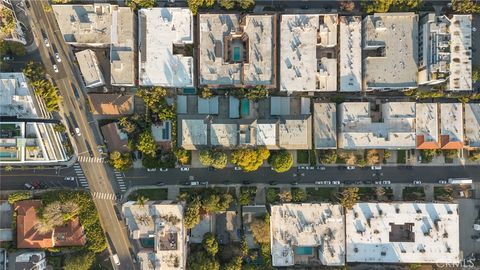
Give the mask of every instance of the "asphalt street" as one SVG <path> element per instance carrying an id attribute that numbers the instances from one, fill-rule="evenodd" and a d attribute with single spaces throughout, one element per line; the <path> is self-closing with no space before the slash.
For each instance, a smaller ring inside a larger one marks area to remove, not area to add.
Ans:
<path id="1" fill-rule="evenodd" d="M 43 5 L 48 5 L 47 1 L 30 1 L 30 14 L 32 30 L 36 38 L 41 58 L 46 68 L 47 72 L 52 78 L 57 86 L 63 98 L 61 114 L 70 130 L 79 127 L 82 136 L 75 136 L 74 141 L 79 156 L 102 158 L 97 150 L 98 144 L 101 140 L 95 123 L 85 106 L 85 97 L 82 90 L 83 81 L 75 65 L 74 57 L 68 45 L 64 42 L 53 12 L 45 12 Z M 113 206 L 115 201 L 94 197 L 101 223 L 106 233 L 113 236 L 110 248 L 113 253 L 117 253 L 120 259 L 121 265 L 115 268 L 122 269 L 135 269 L 129 250 L 130 246 L 127 233 L 123 225 L 117 219 Z M 81 163 L 81 168 L 88 182 L 91 193 L 113 195 L 118 186 L 112 186 L 113 173 L 104 163 Z M 59 53 L 62 62 L 55 62 L 54 53 Z M 53 69 L 53 63 L 58 66 L 59 72 L 55 73 Z M 38 174 L 37 179 L 47 179 L 47 176 Z M 46 46 L 44 41 L 45 37 L 49 39 L 50 46 Z M 2 174 L 2 182 L 10 178 Z M 112 196 L 101 196 L 110 198 Z"/>

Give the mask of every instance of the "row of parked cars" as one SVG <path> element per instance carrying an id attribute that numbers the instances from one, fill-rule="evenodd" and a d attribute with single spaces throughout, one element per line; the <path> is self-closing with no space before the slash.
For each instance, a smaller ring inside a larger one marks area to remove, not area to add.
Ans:
<path id="1" fill-rule="evenodd" d="M 344 186 L 345 185 L 353 185 L 351 184 L 360 185 L 364 185 L 362 184 L 369 185 L 374 185 L 372 184 L 379 185 L 390 185 L 391 183 L 392 182 L 388 180 L 376 181 L 350 181 L 346 180 L 348 181 L 343 181 Z M 327 180 L 323 181 L 316 181 L 315 184 L 318 185 L 340 185 L 343 183 L 342 182 L 337 180 L 329 181 L 331 180 Z"/>

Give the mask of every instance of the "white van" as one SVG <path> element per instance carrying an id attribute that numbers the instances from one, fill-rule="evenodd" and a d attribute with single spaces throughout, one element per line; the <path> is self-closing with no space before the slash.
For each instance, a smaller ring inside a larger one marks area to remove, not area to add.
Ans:
<path id="1" fill-rule="evenodd" d="M 113 254 L 112 257 L 113 260 L 116 265 L 120 265 L 120 261 L 118 255 L 117 254 Z"/>

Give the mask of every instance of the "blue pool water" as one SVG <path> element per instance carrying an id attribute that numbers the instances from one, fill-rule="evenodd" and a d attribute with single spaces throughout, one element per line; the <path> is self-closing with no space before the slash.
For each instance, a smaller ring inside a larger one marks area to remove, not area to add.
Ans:
<path id="1" fill-rule="evenodd" d="M 247 116 L 249 115 L 250 107 L 250 103 L 248 99 L 244 98 L 241 101 L 241 115 L 243 116 Z"/>
<path id="2" fill-rule="evenodd" d="M 153 237 L 151 238 L 140 238 L 140 243 L 142 247 L 147 248 L 153 248 L 154 246 L 154 239 Z"/>
<path id="3" fill-rule="evenodd" d="M 183 91 L 184 94 L 195 94 L 196 92 L 195 88 L 184 88 Z"/>
<path id="4" fill-rule="evenodd" d="M 234 47 L 233 50 L 233 59 L 236 63 L 237 62 L 241 60 L 241 54 L 240 47 Z"/>
<path id="5" fill-rule="evenodd" d="M 300 255 L 312 255 L 313 253 L 313 248 L 311 247 L 296 247 L 295 250 L 295 254 Z"/>
<path id="6" fill-rule="evenodd" d="M 0 158 L 16 158 L 16 153 L 10 152 L 0 152 Z"/>

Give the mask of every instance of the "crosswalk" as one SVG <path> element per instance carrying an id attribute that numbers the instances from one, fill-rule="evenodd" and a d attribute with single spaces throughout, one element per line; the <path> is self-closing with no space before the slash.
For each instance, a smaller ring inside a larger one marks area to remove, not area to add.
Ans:
<path id="1" fill-rule="evenodd" d="M 116 200 L 116 198 L 115 194 L 110 193 L 98 192 L 93 192 L 92 194 L 93 198 L 105 200 Z"/>
<path id="2" fill-rule="evenodd" d="M 82 156 L 78 156 L 78 161 L 84 163 L 104 163 L 108 161 L 105 158 L 101 157 L 96 157 Z"/>
<path id="3" fill-rule="evenodd" d="M 124 179 L 124 177 L 123 173 L 116 171 L 114 171 L 116 180 L 119 186 L 119 187 L 122 192 L 125 192 L 127 188 L 126 187 Z"/>
<path id="4" fill-rule="evenodd" d="M 73 165 L 73 167 L 74 169 L 78 179 L 78 183 L 84 188 L 88 190 L 89 190 L 89 186 L 83 171 L 79 163 L 78 162 Z"/>

